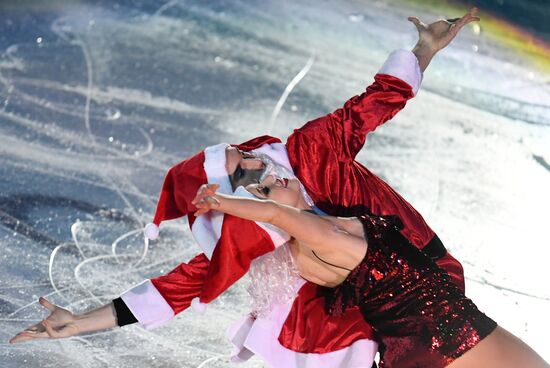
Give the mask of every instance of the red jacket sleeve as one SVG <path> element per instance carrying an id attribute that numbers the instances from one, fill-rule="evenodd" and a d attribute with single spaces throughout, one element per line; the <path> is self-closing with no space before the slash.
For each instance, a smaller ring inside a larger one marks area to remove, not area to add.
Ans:
<path id="1" fill-rule="evenodd" d="M 423 76 L 416 57 L 410 50 L 396 50 L 390 54 L 374 78 L 374 82 L 361 94 L 350 98 L 342 107 L 327 115 L 311 121 L 295 131 L 289 138 L 295 135 L 300 135 L 300 140 L 308 144 L 302 148 L 313 158 L 317 157 L 319 152 L 329 148 L 338 160 L 353 160 L 364 145 L 367 134 L 371 132 L 397 114 L 418 91 Z"/>
<path id="2" fill-rule="evenodd" d="M 152 283 L 168 303 L 174 312 L 174 314 L 178 314 L 189 307 L 192 299 L 199 296 L 208 272 L 210 262 L 205 255 L 202 253 L 186 263 L 182 263 L 167 274 L 151 279 Z"/>
<path id="3" fill-rule="evenodd" d="M 267 231 L 261 228 L 254 222 L 226 214 L 224 219 L 221 238 L 218 242 L 212 256 L 211 261 L 202 253 L 186 263 L 182 263 L 167 274 L 146 280 L 123 293 L 121 298 L 141 325 L 147 329 L 152 329 L 167 323 L 177 314 L 188 308 L 192 303 L 193 299 L 199 298 L 200 302 L 207 303 L 213 300 L 244 275 L 248 270 L 252 260 L 274 249 L 274 243 Z"/>
<path id="4" fill-rule="evenodd" d="M 366 139 L 366 135 L 393 117 L 405 106 L 407 101 L 414 96 L 412 89 L 407 83 L 393 76 L 382 74 L 376 74 L 374 83 L 369 86 L 363 94 L 348 99 L 344 106 L 329 114 L 306 123 L 303 127 L 295 130 L 293 135 L 300 135 L 301 140 L 308 143 L 305 149 L 315 157 L 321 151 L 326 151 L 327 145 L 338 160 L 353 160 L 362 148 Z"/>
<path id="5" fill-rule="evenodd" d="M 154 278 L 146 280 L 126 291 L 120 296 L 124 302 L 141 325 L 146 329 L 152 329 L 160 326 L 168 322 L 176 315 L 190 306 L 192 299 L 200 295 L 205 279 L 207 275 L 210 262 L 205 255 L 201 253 L 186 263 L 182 263 L 167 274 Z"/>

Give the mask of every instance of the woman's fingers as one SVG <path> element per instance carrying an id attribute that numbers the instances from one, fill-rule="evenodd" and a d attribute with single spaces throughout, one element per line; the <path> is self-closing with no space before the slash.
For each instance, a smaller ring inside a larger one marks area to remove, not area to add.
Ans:
<path id="1" fill-rule="evenodd" d="M 45 333 L 45 331 L 44 326 L 39 323 L 28 327 L 24 330 L 21 331 L 17 334 L 11 339 L 10 338 L 10 343 L 13 343 L 26 340 L 37 337 L 41 333 Z"/>
<path id="2" fill-rule="evenodd" d="M 34 339 L 38 338 L 37 335 L 38 334 L 31 334 L 23 332 L 22 332 L 11 338 L 9 341 L 10 344 L 14 344 L 23 342 Z"/>
<path id="3" fill-rule="evenodd" d="M 206 213 L 215 206 L 219 206 L 219 202 L 215 198 L 211 197 L 216 194 L 216 190 L 219 188 L 219 184 L 203 184 L 199 189 L 195 197 L 191 203 L 199 209 L 195 213 L 196 217 L 200 216 Z"/>
<path id="4" fill-rule="evenodd" d="M 196 205 L 198 208 L 205 209 L 219 206 L 219 201 L 215 198 L 210 196 L 206 196 L 202 198 Z"/>
<path id="5" fill-rule="evenodd" d="M 196 207 L 200 208 L 195 212 L 195 216 L 197 217 L 202 215 L 210 211 L 210 206 L 204 202 L 202 202 Z"/>
<path id="6" fill-rule="evenodd" d="M 47 309 L 52 312 L 56 309 L 56 306 L 44 298 L 42 297 L 39 298 L 39 303 Z"/>
<path id="7" fill-rule="evenodd" d="M 460 18 L 450 19 L 445 21 L 449 26 L 449 30 L 446 35 L 443 36 L 442 39 L 443 40 L 441 48 L 444 47 L 455 38 L 460 30 L 467 24 L 474 21 L 478 21 L 481 19 L 475 15 L 478 9 L 474 7 L 467 12 L 464 16 Z"/>
<path id="8" fill-rule="evenodd" d="M 205 187 L 205 185 L 202 185 L 198 190 L 196 195 L 194 199 L 193 199 L 191 203 L 194 205 L 195 205 L 201 200 L 204 195 Z"/>
<path id="9" fill-rule="evenodd" d="M 72 313 L 59 307 L 42 297 L 40 297 L 38 301 L 44 307 L 50 311 L 50 315 L 39 323 L 29 327 L 23 331 L 22 331 L 9 340 L 10 343 L 17 343 L 40 338 L 57 338 L 61 337 L 72 336 L 74 328 L 67 328 L 71 325 L 72 317 Z"/>
<path id="10" fill-rule="evenodd" d="M 199 207 L 202 203 L 204 199 L 208 194 L 204 193 L 199 193 L 201 194 L 197 194 L 197 195 L 191 203 L 197 207 Z"/>
<path id="11" fill-rule="evenodd" d="M 217 208 L 220 204 L 218 200 L 210 195 L 206 195 L 203 197 L 195 203 L 193 204 L 199 209 L 195 212 L 195 216 L 197 217 L 209 211 L 213 208 Z"/>
<path id="12" fill-rule="evenodd" d="M 205 185 L 201 185 L 199 188 L 195 197 L 192 201 L 191 203 L 195 205 L 201 200 L 204 195 L 205 189 Z"/>
<path id="13" fill-rule="evenodd" d="M 207 195 L 212 195 L 216 194 L 216 192 L 219 187 L 219 185 L 217 184 L 208 184 L 207 183 L 205 193 L 206 191 Z"/>
<path id="14" fill-rule="evenodd" d="M 191 202 L 193 205 L 197 205 L 204 197 L 214 195 L 219 187 L 219 185 L 217 184 L 203 184 L 199 189 L 195 197 Z"/>
<path id="15" fill-rule="evenodd" d="M 422 22 L 418 17 L 412 16 L 408 17 L 408 20 L 414 24 L 419 32 L 422 32 L 431 28 L 440 22 L 445 24 L 449 26 L 452 31 L 450 34 L 454 35 L 465 25 L 471 22 L 480 20 L 480 17 L 476 16 L 478 10 L 476 7 L 472 7 L 466 14 L 459 18 L 448 19 L 435 22 L 429 25 Z"/>
<path id="16" fill-rule="evenodd" d="M 19 333 L 13 337 L 9 340 L 9 343 L 12 344 L 18 343 L 30 340 L 42 338 L 47 338 L 48 336 L 47 332 L 44 330 L 40 331 L 36 331 L 26 330 Z"/>
<path id="17" fill-rule="evenodd" d="M 56 329 L 52 326 L 50 321 L 44 320 L 40 323 L 44 326 L 45 330 L 41 331 L 34 331 L 26 330 L 19 333 L 10 339 L 9 342 L 10 344 L 14 344 L 36 339 L 49 338 L 56 339 L 60 338 L 73 336 L 79 333 L 77 329 L 76 329 L 74 325 L 68 324 L 60 328 Z"/>
<path id="18" fill-rule="evenodd" d="M 478 21 L 481 19 L 477 16 L 475 16 L 478 10 L 476 7 L 473 7 L 461 18 L 459 22 L 462 24 L 460 25 L 464 25 L 473 21 Z"/>
<path id="19" fill-rule="evenodd" d="M 45 330 L 43 326 L 40 324 L 36 324 L 38 325 L 34 325 L 28 328 L 21 332 L 31 332 L 29 333 L 43 332 Z"/>
<path id="20" fill-rule="evenodd" d="M 220 203 L 219 200 L 214 197 L 210 196 L 209 196 L 205 198 L 206 201 L 210 207 L 211 208 L 215 208 L 219 207 Z"/>
<path id="21" fill-rule="evenodd" d="M 457 22 L 452 24 L 452 31 L 455 36 L 461 28 L 462 28 L 467 24 L 471 22 L 478 21 L 480 21 L 480 18 L 476 16 L 472 16 L 471 13 L 468 13 Z"/>
<path id="22" fill-rule="evenodd" d="M 419 32 L 427 27 L 426 26 L 423 22 L 421 22 L 418 18 L 414 16 L 410 16 L 409 18 L 408 16 L 408 20 L 413 23 Z"/>
<path id="23" fill-rule="evenodd" d="M 411 16 L 409 18 L 408 16 L 408 20 L 415 24 L 416 25 L 420 23 L 420 21 L 417 17 Z"/>
<path id="24" fill-rule="evenodd" d="M 54 330 L 49 321 L 45 320 L 43 320 L 42 323 L 44 326 L 49 337 L 52 338 L 57 338 L 64 337 L 58 331 Z"/>
<path id="25" fill-rule="evenodd" d="M 481 19 L 481 18 L 476 16 L 472 17 L 471 17 L 464 23 L 467 24 L 471 22 L 478 21 L 482 20 Z"/>

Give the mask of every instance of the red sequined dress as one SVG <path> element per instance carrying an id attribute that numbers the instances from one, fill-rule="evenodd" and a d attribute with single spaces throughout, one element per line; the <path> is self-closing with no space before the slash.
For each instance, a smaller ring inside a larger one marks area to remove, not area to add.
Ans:
<path id="1" fill-rule="evenodd" d="M 323 288 L 329 313 L 336 315 L 342 315 L 347 308 L 358 306 L 367 322 L 374 327 L 380 343 L 381 361 L 379 367 L 419 368 L 427 367 L 434 368 L 446 366 L 473 347 L 495 329 L 497 324 L 478 309 L 451 280 L 449 275 L 420 250 L 410 243 L 400 232 L 402 224 L 397 216 L 384 216 L 364 215 L 359 217 L 363 224 L 368 246 L 368 250 L 364 259 L 348 276 L 343 283 L 334 288 Z"/>

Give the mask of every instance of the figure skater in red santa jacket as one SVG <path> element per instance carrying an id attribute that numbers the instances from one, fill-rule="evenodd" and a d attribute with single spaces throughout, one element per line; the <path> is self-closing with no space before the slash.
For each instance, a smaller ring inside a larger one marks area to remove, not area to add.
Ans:
<path id="1" fill-rule="evenodd" d="M 146 228 L 146 237 L 156 238 L 160 221 L 187 216 L 193 233 L 203 252 L 188 262 L 180 264 L 168 274 L 147 280 L 125 292 L 111 303 L 78 317 L 42 299 L 41 303 L 53 313 L 46 319 L 52 323 L 54 335 L 49 335 L 42 323 L 30 327 L 13 338 L 11 343 L 44 337 L 59 337 L 136 322 L 149 329 L 162 325 L 192 304 L 200 309 L 230 286 L 245 273 L 253 260 L 271 251 L 288 240 L 276 231 L 260 224 L 232 216 L 194 217 L 191 201 L 199 187 L 206 183 L 218 184 L 222 193 L 232 194 L 238 186 L 257 182 L 272 170 L 300 179 L 302 194 L 317 212 L 340 216 L 358 215 L 366 210 L 376 215 L 398 215 L 404 225 L 401 231 L 405 238 L 428 255 L 450 275 L 452 281 L 460 288 L 464 288 L 462 267 L 447 251 L 437 236 L 415 209 L 386 183 L 354 159 L 365 143 L 366 135 L 397 114 L 418 91 L 424 71 L 436 53 L 450 43 L 464 25 L 479 19 L 474 8 L 461 18 L 425 24 L 414 17 L 409 18 L 419 31 L 419 41 L 412 51 L 400 50 L 393 52 L 376 75 L 375 80 L 363 93 L 348 100 L 343 107 L 323 117 L 310 121 L 289 136 L 285 145 L 276 138 L 264 136 L 236 145 L 223 144 L 210 147 L 171 168 L 166 176 L 153 223 Z M 359 309 L 342 316 L 328 315 L 322 307 L 324 301 L 314 283 L 304 283 L 287 309 L 279 312 L 284 314 L 281 323 L 266 333 L 253 328 L 254 318 L 250 317 L 244 322 L 249 328 L 247 341 L 242 339 L 235 358 L 245 360 L 253 353 L 261 355 L 268 363 L 277 366 L 279 357 L 286 356 L 285 366 L 308 366 L 287 362 L 310 361 L 327 367 L 338 366 L 354 356 L 365 364 L 367 350 L 372 361 L 377 350 L 372 330 L 361 317 Z M 253 346 L 255 341 L 260 341 L 272 351 L 277 351 L 276 357 L 266 355 L 260 346 Z M 240 229 L 240 235 L 237 239 L 232 235 L 231 229 Z M 236 263 L 233 257 L 236 251 L 241 255 Z"/>

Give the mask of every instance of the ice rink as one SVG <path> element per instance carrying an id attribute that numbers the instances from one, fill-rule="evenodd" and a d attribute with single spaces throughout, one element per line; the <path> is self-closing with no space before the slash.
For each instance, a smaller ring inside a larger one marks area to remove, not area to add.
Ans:
<path id="1" fill-rule="evenodd" d="M 213 303 L 203 317 L 186 310 L 167 325 L 148 332 L 136 325 L 67 339 L 8 345 L 8 339 L 24 328 L 43 319 L 48 313 L 37 302 L 39 296 L 79 313 L 110 301 L 141 280 L 165 273 L 200 252 L 184 219 L 163 224 L 162 237 L 145 248 L 140 228 L 152 219 L 163 178 L 167 168 L 209 145 L 223 142 L 238 143 L 265 133 L 284 138 L 306 122 L 339 108 L 349 97 L 363 92 L 389 53 L 396 48 L 413 48 L 418 35 L 406 16 L 415 15 L 426 22 L 460 16 L 468 8 L 449 14 L 405 1 L 199 1 L 104 1 L 98 2 L 26 1 L 0 6 L 0 367 L 227 367 L 230 347 L 224 330 L 249 310 L 245 278 Z M 550 72 L 492 36 L 482 23 L 466 27 L 448 48 L 439 53 L 425 72 L 421 90 L 394 119 L 371 134 L 358 158 L 412 203 L 465 268 L 467 295 L 496 322 L 522 338 L 549 361 L 550 262 Z M 304 77 L 294 86 L 279 113 L 274 110 L 278 100 L 300 70 Z M 240 367 L 263 367 L 261 360 L 254 358 Z"/>

